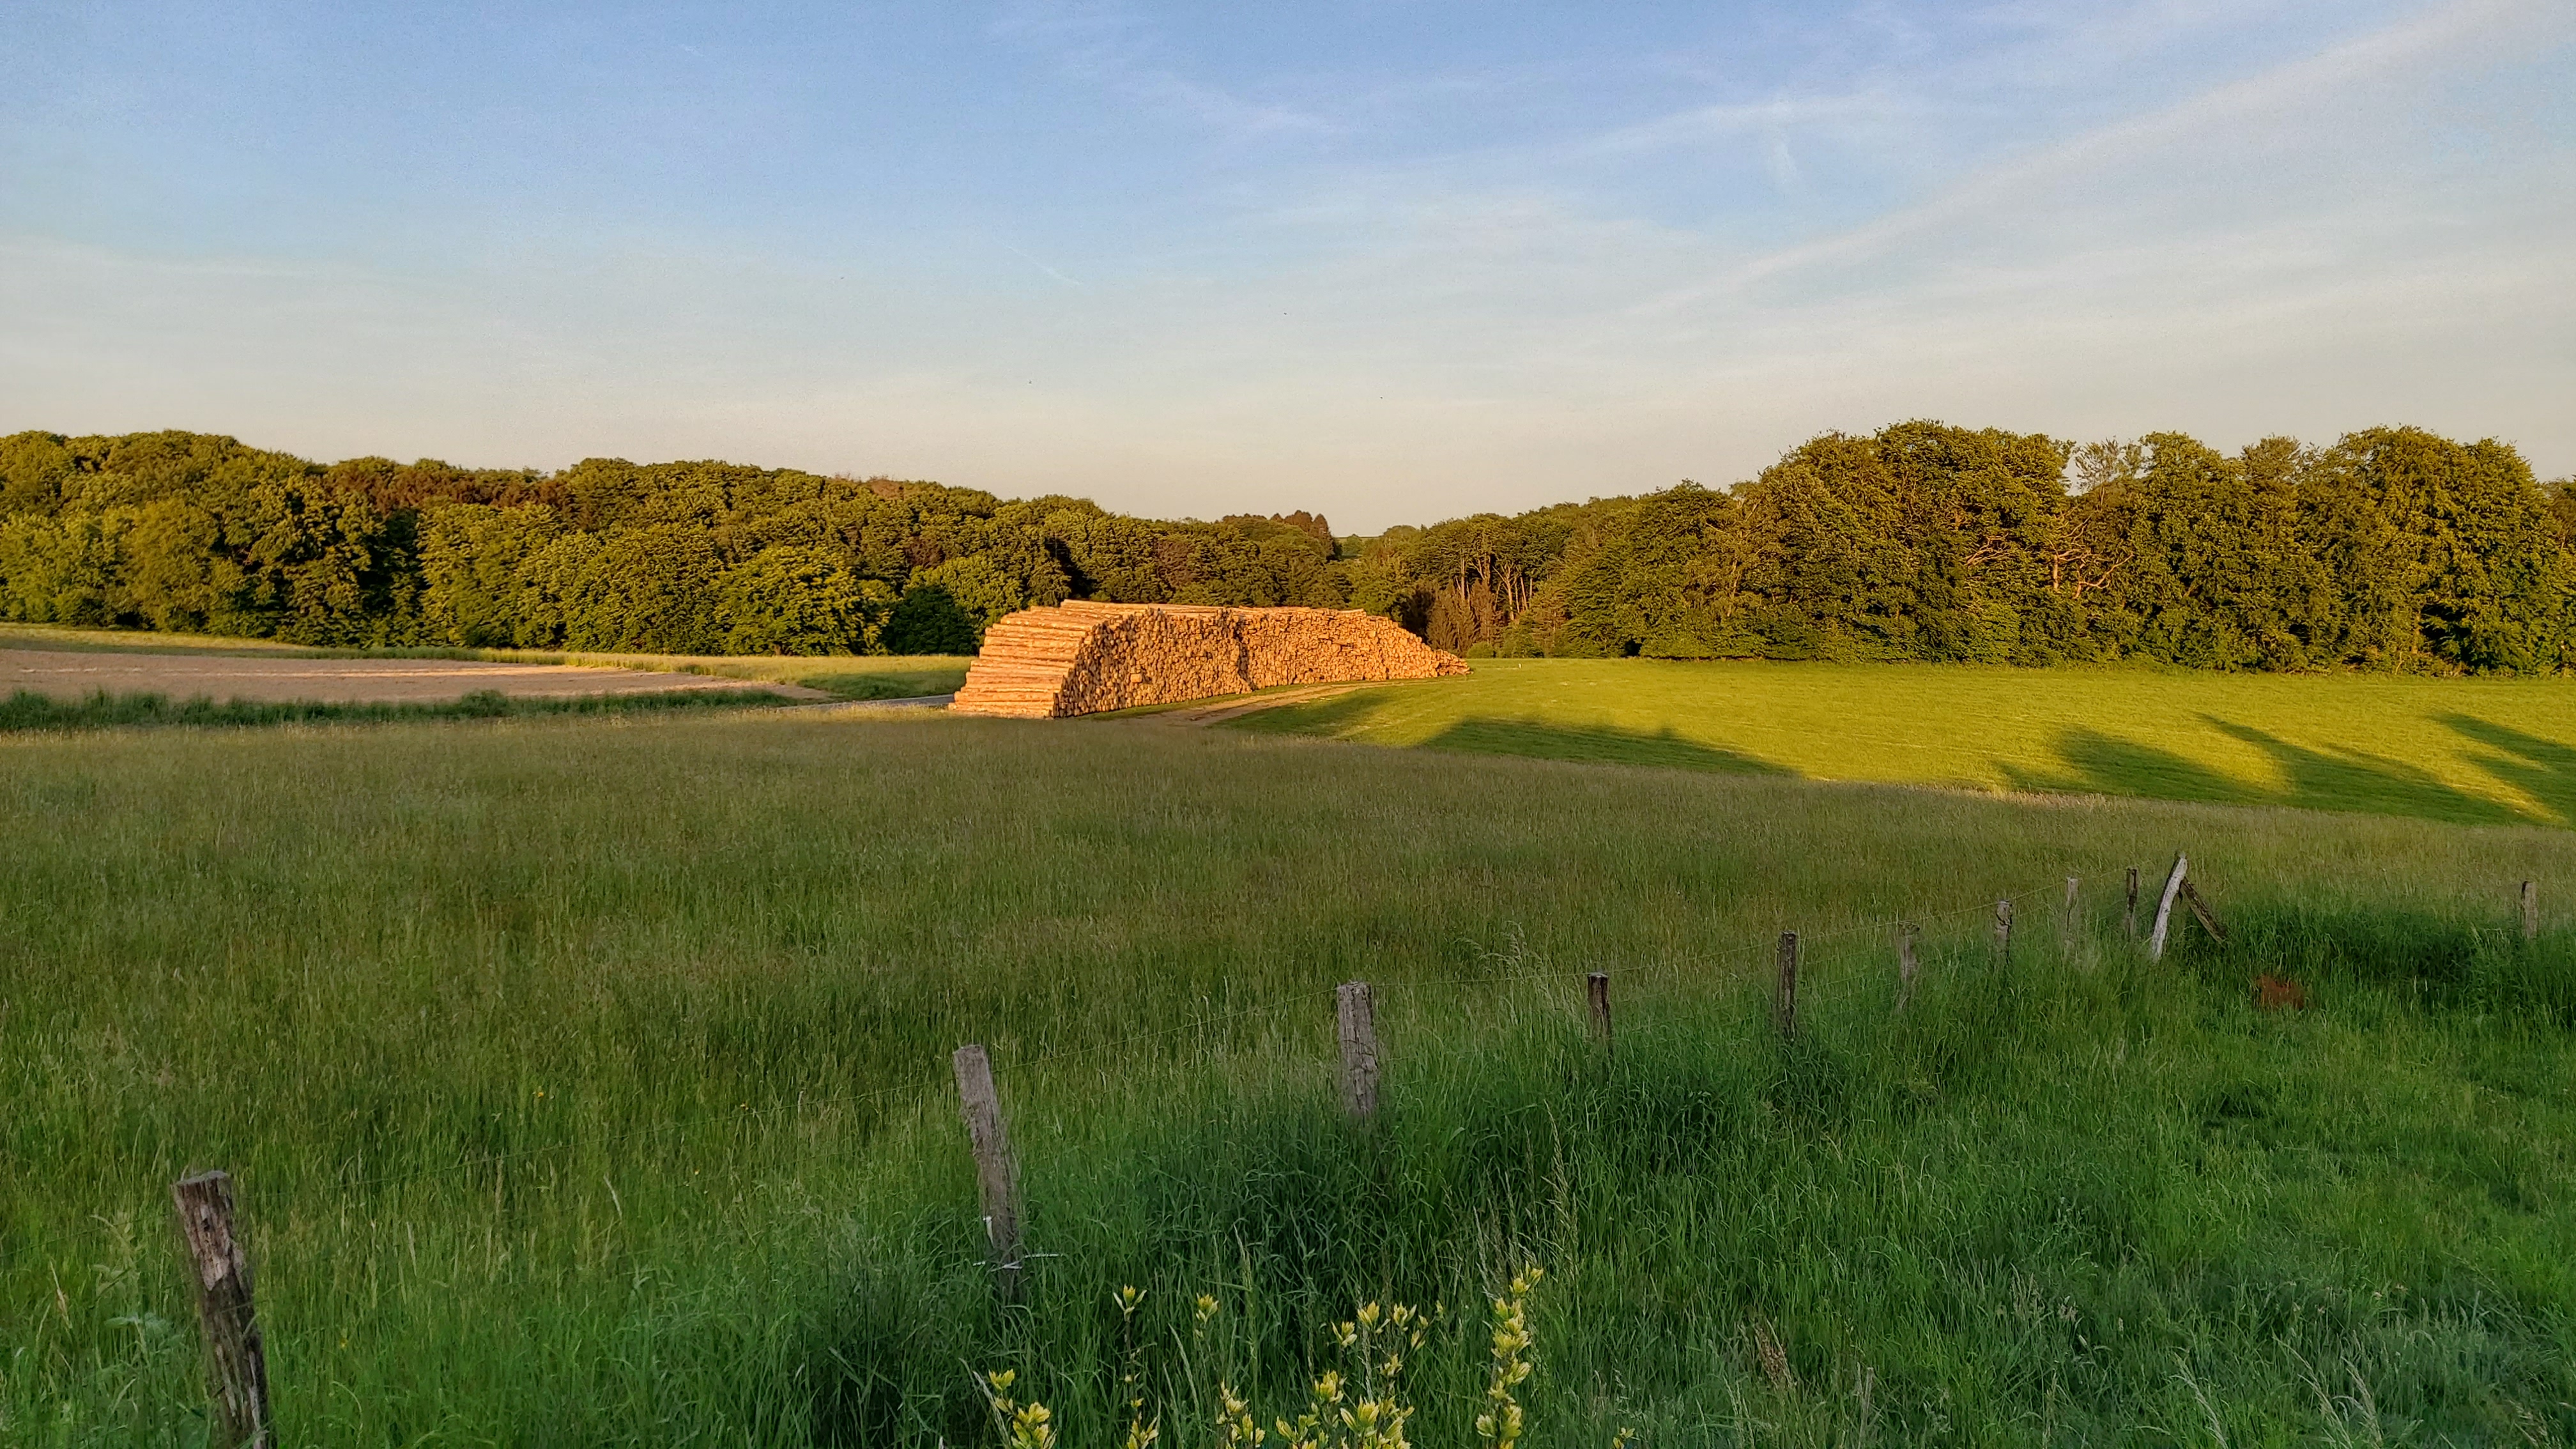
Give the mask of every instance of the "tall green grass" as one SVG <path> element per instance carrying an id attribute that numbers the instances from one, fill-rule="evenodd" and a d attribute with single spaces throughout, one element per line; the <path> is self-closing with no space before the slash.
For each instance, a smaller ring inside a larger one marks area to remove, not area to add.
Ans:
<path id="1" fill-rule="evenodd" d="M 198 1364 L 167 1220 L 167 1181 L 193 1166 L 237 1172 L 290 1443 L 989 1443 L 971 1373 L 1010 1365 L 1084 1444 L 1109 1436 L 1120 1350 L 1114 1288 L 1146 1288 L 1147 1358 L 1171 1443 L 1207 1443 L 1181 1352 L 1226 1354 L 1269 1416 L 1293 1409 L 1333 1321 L 1366 1297 L 1447 1305 L 1450 1325 L 1418 1367 L 1417 1443 L 1460 1443 L 1484 1372 L 1478 1300 L 1521 1262 L 1543 1263 L 1531 1444 L 1597 1443 L 1632 1425 L 1651 1443 L 2021 1442 L 2190 1439 L 2468 1442 L 2570 1431 L 2568 1156 L 2572 949 L 2556 884 L 2576 879 L 2576 839 L 2563 832 L 2107 801 L 2030 801 L 1273 742 L 1214 731 L 758 714 L 0 740 L 0 1096 L 0 1437 L 26 1443 L 195 1443 Z M 963 1040 L 991 1043 L 1024 1166 L 1033 1257 L 1022 1308 L 995 1307 L 945 1058 Z M 2184 844 L 2237 941 L 2144 965 L 2118 936 L 2111 882 Z M 1358 976 L 1381 986 L 1389 1105 L 1373 1132 L 1343 1122 L 1332 1087 L 1331 985 Z M 1803 1034 L 1785 1047 L 1766 1026 L 1762 981 L 1781 928 L 1808 939 Z M 1898 1016 L 1888 920 L 1927 925 L 1926 984 Z M 1579 977 L 1612 971 L 1621 1029 L 1608 1059 L 1584 1039 Z M 2297 976 L 2318 1010 L 2257 1014 L 2245 986 L 2258 967 Z M 2533 948 L 2511 934 L 2514 883 L 2550 882 L 2551 931 Z M 2023 897 L 2013 960 L 1995 962 L 1983 921 L 2001 893 Z M 2088 882 L 2074 944 L 2061 948 L 2051 903 L 2066 873 Z M 1223 1344 L 1201 1348 L 1186 1303 L 1217 1295 Z"/>

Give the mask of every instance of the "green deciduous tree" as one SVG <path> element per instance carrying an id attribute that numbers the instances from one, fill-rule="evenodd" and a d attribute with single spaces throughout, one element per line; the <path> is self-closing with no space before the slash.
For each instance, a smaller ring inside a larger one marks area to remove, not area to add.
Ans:
<path id="1" fill-rule="evenodd" d="M 2314 449 L 2277 437 L 2227 455 L 2176 432 L 2074 447 L 2047 437 L 1913 420 L 1867 435 L 1825 433 L 1734 488 L 1681 487 L 1337 539 L 1324 519 L 1302 512 L 1175 522 L 1126 517 L 1062 495 L 1006 502 L 980 490 L 720 463 L 590 459 L 554 474 L 360 457 L 325 467 L 214 435 L 168 432 L 85 438 L 33 432 L 0 438 L 0 616 L 356 644 L 414 642 L 666 651 L 962 650 L 1011 610 L 1073 599 L 1365 608 L 1462 652 L 1924 660 L 2026 664 L 2131 658 L 2218 669 L 2362 668 L 2543 673 L 2576 665 L 2576 483 L 2540 484 L 2511 446 L 2381 427 Z"/>
<path id="2" fill-rule="evenodd" d="M 940 655 L 971 654 L 977 650 L 981 638 L 971 617 L 946 588 L 933 582 L 909 587 L 890 611 L 881 636 L 886 652 L 901 655 Z"/>
<path id="3" fill-rule="evenodd" d="M 722 611 L 728 625 L 724 640 L 725 653 L 824 655 L 867 653 L 895 596 L 883 581 L 860 578 L 844 553 L 820 546 L 788 544 L 770 547 L 727 574 L 722 591 Z"/>

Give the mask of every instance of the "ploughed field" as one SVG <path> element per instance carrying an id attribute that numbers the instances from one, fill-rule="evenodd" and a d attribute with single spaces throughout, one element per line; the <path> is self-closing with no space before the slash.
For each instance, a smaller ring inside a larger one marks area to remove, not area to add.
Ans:
<path id="1" fill-rule="evenodd" d="M 1369 688 L 1244 714 L 1236 728 L 1448 750 L 2008 791 L 2075 792 L 2401 814 L 2467 823 L 2533 821 L 2576 826 L 2576 681 L 2561 679 L 2446 679 L 2383 675 L 2248 675 L 2124 669 L 1624 660 L 1480 659 L 1469 678 Z"/>
<path id="2" fill-rule="evenodd" d="M 0 737 L 0 1324 L 0 1442 L 196 1445 L 204 1432 L 199 1356 L 169 1220 L 168 1183 L 192 1167 L 236 1173 L 285 1443 L 996 1444 L 973 1373 L 1011 1367 L 1073 1445 L 1124 1436 L 1120 1286 L 1143 1288 L 1132 1361 L 1165 1445 L 1212 1445 L 1220 1372 L 1268 1427 L 1338 1361 L 1331 1327 L 1368 1299 L 1446 1308 L 1404 1375 L 1416 1444 L 1471 1444 L 1488 1372 L 1485 1298 L 1535 1262 L 1526 1445 L 1944 1443 L 2558 1442 L 2576 1433 L 2576 832 L 2261 807 L 1982 794 L 1335 744 L 1228 729 L 774 712 Z M 996 1307 L 947 1057 L 965 1041 L 989 1044 L 1029 1203 L 1024 1300 Z M 2157 877 L 2179 847 L 2233 939 L 2223 949 L 2187 924 L 2153 965 L 2121 933 L 2120 872 Z M 1337 1105 L 1332 987 L 1373 981 L 1386 1063 L 1381 1121 L 1357 1130 Z M 1772 1030 L 1767 983 L 1783 929 L 1803 937 L 1797 1036 Z M 1615 1049 L 1587 1038 L 1582 975 L 1611 973 Z M 1921 983 L 1896 1013 L 1896 922 L 1920 927 Z M 2256 1010 L 2258 972 L 2296 983 L 2308 1010 Z M 2541 937 L 2521 940 L 2515 890 L 2540 882 Z M 2018 907 L 2008 959 L 1989 929 L 1999 896 Z"/>

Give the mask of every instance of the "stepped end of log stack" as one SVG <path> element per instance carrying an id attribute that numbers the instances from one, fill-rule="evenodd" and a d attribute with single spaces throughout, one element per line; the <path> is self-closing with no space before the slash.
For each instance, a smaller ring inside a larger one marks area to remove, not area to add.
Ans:
<path id="1" fill-rule="evenodd" d="M 1013 613 L 993 625 L 950 708 L 952 712 L 1000 717 L 1052 718 L 1221 697 L 1280 685 L 1425 679 L 1468 672 L 1462 660 L 1427 645 L 1391 620 L 1352 610 L 1120 604 L 1070 601 Z"/>

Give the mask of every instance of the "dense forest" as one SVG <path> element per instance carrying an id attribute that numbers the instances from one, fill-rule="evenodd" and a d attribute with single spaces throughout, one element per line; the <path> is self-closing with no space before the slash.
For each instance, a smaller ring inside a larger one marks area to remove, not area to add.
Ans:
<path id="1" fill-rule="evenodd" d="M 1696 485 L 1341 539 L 1309 513 L 1171 522 L 1130 518 L 1066 496 L 1006 501 L 980 490 L 703 462 L 642 465 L 596 458 L 552 474 L 365 458 L 324 465 L 215 436 L 173 432 L 77 438 L 33 431 L 0 439 L 0 617 L 369 646 L 497 646 L 686 653 L 964 653 L 1002 613 L 1077 596 L 1124 601 L 1349 606 L 1392 615 L 1440 646 L 1469 653 L 2053 662 L 2138 658 L 2220 669 L 2381 669 L 2537 673 L 2576 668 L 2576 486 L 2540 483 L 2512 446 L 2376 428 L 2319 448 L 2276 437 L 2227 455 L 2177 433 L 2095 445 L 1916 421 L 1866 436 L 1820 435 L 1729 490 Z"/>

